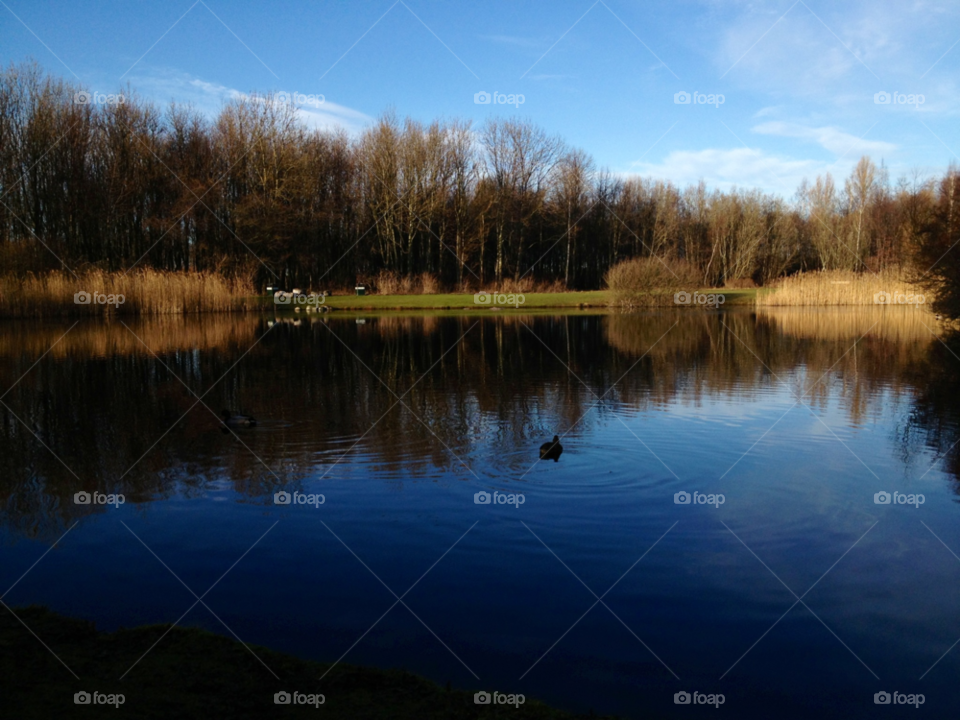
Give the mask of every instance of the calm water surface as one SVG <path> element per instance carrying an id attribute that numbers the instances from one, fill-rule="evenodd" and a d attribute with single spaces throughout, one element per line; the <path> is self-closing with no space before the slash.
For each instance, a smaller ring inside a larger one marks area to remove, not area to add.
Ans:
<path id="1" fill-rule="evenodd" d="M 631 315 L 327 316 L 298 319 L 239 317 L 98 323 L 2 324 L 0 336 L 0 591 L 12 585 L 70 527 L 68 535 L 3 598 L 7 605 L 44 604 L 63 614 L 93 620 L 103 630 L 177 620 L 196 600 L 158 558 L 199 595 L 221 578 L 203 601 L 244 641 L 323 661 L 404 668 L 459 687 L 524 693 L 564 708 L 641 717 L 651 708 L 668 717 L 717 711 L 675 706 L 675 692 L 724 693 L 723 714 L 736 717 L 855 717 L 898 711 L 873 705 L 876 691 L 925 694 L 924 712 L 942 717 L 959 702 L 960 649 L 947 652 L 960 636 L 960 521 L 954 452 L 959 361 L 943 350 L 929 316 L 888 311 L 661 312 Z M 222 407 L 253 414 L 259 426 L 226 433 L 216 418 Z M 74 503 L 76 492 L 124 493 L 120 508 Z M 199 604 L 180 623 L 231 634 Z M 276 505 L 275 493 L 323 494 L 323 505 Z M 876 504 L 875 492 L 923 494 L 923 505 Z M 558 433 L 565 450 L 558 462 L 538 460 L 538 447 Z M 523 495 L 523 505 L 475 503 L 480 492 Z M 724 496 L 721 505 L 675 503 L 678 492 Z M 149 672 L 150 654 L 123 682 Z"/>

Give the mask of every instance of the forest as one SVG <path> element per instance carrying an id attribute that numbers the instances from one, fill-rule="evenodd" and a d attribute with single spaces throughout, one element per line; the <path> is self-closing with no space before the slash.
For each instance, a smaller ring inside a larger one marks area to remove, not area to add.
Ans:
<path id="1" fill-rule="evenodd" d="M 607 271 L 624 260 L 650 257 L 692 273 L 704 287 L 764 285 L 798 271 L 819 269 L 909 273 L 937 290 L 957 292 L 958 264 L 947 251 L 960 239 L 957 197 L 960 175 L 953 165 L 933 179 L 917 173 L 891 180 L 884 164 L 863 156 L 847 178 L 819 177 L 803 182 L 790 199 L 751 189 L 709 190 L 704 183 L 682 188 L 662 180 L 628 176 L 597 167 L 589 154 L 523 118 L 494 118 L 479 126 L 457 119 L 424 122 L 387 112 L 358 135 L 309 129 L 294 106 L 276 94 L 245 96 L 226 103 L 212 119 L 188 105 L 157 106 L 126 87 L 110 103 L 30 63 L 11 65 L 0 74 L 0 266 L 5 274 L 39 273 L 60 268 L 124 272 L 137 268 L 243 276 L 259 290 L 268 285 L 338 288 L 360 281 L 374 284 L 385 272 L 399 278 L 429 278 L 431 287 L 465 290 L 528 282 L 579 289 L 602 288 Z"/>

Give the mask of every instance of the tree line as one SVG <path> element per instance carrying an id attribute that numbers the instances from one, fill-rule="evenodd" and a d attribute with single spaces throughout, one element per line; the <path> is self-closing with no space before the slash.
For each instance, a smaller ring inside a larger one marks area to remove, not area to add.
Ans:
<path id="1" fill-rule="evenodd" d="M 590 155 L 526 120 L 496 118 L 478 126 L 464 120 L 424 122 L 387 113 L 358 135 L 307 128 L 294 106 L 275 95 L 248 96 L 229 101 L 213 119 L 180 103 L 161 108 L 127 88 L 121 102 L 102 103 L 73 83 L 47 75 L 36 64 L 19 64 L 0 72 L 0 262 L 8 273 L 90 265 L 115 272 L 142 266 L 174 271 L 243 273 L 259 287 L 272 284 L 318 288 L 372 280 L 384 269 L 403 277 L 428 273 L 443 287 L 464 289 L 529 281 L 563 284 L 572 289 L 600 288 L 609 269 L 626 258 L 653 257 L 691 269 L 705 286 L 752 282 L 761 285 L 792 272 L 821 268 L 869 271 L 916 268 L 936 262 L 960 237 L 955 199 L 960 182 L 953 166 L 938 180 L 915 175 L 892 182 L 885 167 L 864 156 L 843 183 L 827 175 L 805 182 L 789 200 L 754 189 L 708 190 L 703 182 L 683 189 L 663 180 L 623 176 L 598 167 Z M 960 267 L 947 255 L 926 279 L 957 285 Z"/>

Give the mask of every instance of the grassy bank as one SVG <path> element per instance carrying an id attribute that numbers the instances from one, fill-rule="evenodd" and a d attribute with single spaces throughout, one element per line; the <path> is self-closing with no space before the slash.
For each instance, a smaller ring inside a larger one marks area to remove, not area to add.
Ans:
<path id="1" fill-rule="evenodd" d="M 528 311 L 538 309 L 563 308 L 606 308 L 613 305 L 613 294 L 607 290 L 573 291 L 553 293 L 526 293 L 522 304 L 517 306 L 497 304 L 477 304 L 472 294 L 390 295 L 343 295 L 327 296 L 325 304 L 332 309 L 373 311 L 382 310 L 473 310 L 488 311 L 495 307 L 505 311 Z M 725 305 L 736 304 L 752 304 L 757 294 L 755 289 L 738 290 L 702 290 L 703 293 L 722 293 L 726 298 Z M 672 295 L 668 303 L 673 306 Z M 290 306 L 278 306 L 288 310 Z M 272 305 L 272 299 L 266 301 Z"/>
<path id="2" fill-rule="evenodd" d="M 444 294 L 392 295 L 368 295 L 364 296 L 348 295 L 329 296 L 326 301 L 327 306 L 337 309 L 387 310 L 414 309 L 480 309 L 485 310 L 495 307 L 499 307 L 505 310 L 539 308 L 604 307 L 608 304 L 608 293 L 604 291 L 585 291 L 587 292 L 530 293 L 522 295 L 523 303 L 516 306 L 498 303 L 476 304 L 474 295 L 453 293 Z"/>
<path id="3" fill-rule="evenodd" d="M 407 672 L 338 665 L 320 682 L 328 666 L 253 646 L 254 653 L 281 679 L 277 680 L 237 641 L 197 629 L 174 627 L 121 682 L 117 679 L 166 632 L 169 626 L 148 626 L 108 633 L 97 633 L 92 623 L 61 616 L 36 606 L 17 609 L 17 615 L 81 678 L 77 681 L 9 612 L 0 616 L 0 673 L 4 679 L 4 716 L 24 720 L 55 718 L 223 718 L 259 720 L 264 717 L 319 717 L 314 706 L 275 705 L 273 698 L 278 691 L 323 694 L 322 717 L 347 720 L 446 720 L 450 718 L 479 719 L 506 717 L 542 720 L 572 720 L 577 717 L 548 707 L 530 698 L 518 707 L 474 704 L 473 692 L 445 688 Z M 73 695 L 82 691 L 125 695 L 120 707 L 74 705 Z"/>

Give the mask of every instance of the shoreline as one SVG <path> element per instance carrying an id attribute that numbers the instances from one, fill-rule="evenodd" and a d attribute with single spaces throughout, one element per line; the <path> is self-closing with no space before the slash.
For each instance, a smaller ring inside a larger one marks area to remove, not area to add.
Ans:
<path id="1" fill-rule="evenodd" d="M 533 292 L 522 294 L 523 302 L 518 304 L 475 303 L 475 295 L 458 293 L 423 295 L 328 295 L 324 305 L 333 310 L 377 311 L 410 310 L 468 310 L 513 312 L 529 310 L 554 309 L 618 309 L 613 292 L 608 290 L 591 290 L 554 293 L 539 293 Z M 701 293 L 723 294 L 727 299 L 725 305 L 754 305 L 757 290 L 723 290 L 709 289 L 696 291 Z M 292 311 L 292 307 L 276 305 L 277 310 Z M 672 302 L 650 307 L 668 307 L 675 306 Z M 261 299 L 266 305 L 273 305 L 270 297 Z"/>
<path id="2" fill-rule="evenodd" d="M 518 707 L 474 703 L 474 693 L 485 688 L 455 689 L 400 669 L 382 669 L 344 664 L 332 666 L 254 645 L 246 646 L 231 638 L 198 628 L 148 625 L 108 632 L 98 631 L 92 622 L 64 616 L 45 607 L 34 605 L 12 609 L 59 657 L 55 658 L 16 620 L 6 613 L 0 621 L 0 670 L 6 678 L 4 703 L 11 717 L 38 720 L 54 717 L 90 717 L 91 709 L 74 703 L 74 693 L 87 692 L 123 698 L 121 705 L 108 705 L 111 717 L 204 719 L 218 717 L 256 720 L 279 713 L 283 717 L 314 714 L 322 706 L 324 718 L 380 720 L 445 720 L 449 718 L 494 718 L 508 710 L 511 717 L 535 720 L 575 720 L 582 718 L 617 720 L 613 716 L 581 715 L 564 712 L 527 697 Z M 323 697 L 322 705 L 303 704 L 279 708 L 273 697 L 279 692 Z M 132 665 L 123 682 L 117 679 Z M 150 647 L 150 653 L 133 665 Z"/>
<path id="3" fill-rule="evenodd" d="M 107 273 L 91 272 L 84 279 L 84 286 L 93 289 L 76 291 L 75 283 L 55 272 L 41 278 L 32 278 L 14 290 L 9 276 L 0 278 L 0 319 L 164 317 L 236 313 L 304 313 L 338 311 L 368 312 L 421 311 L 448 312 L 500 312 L 511 313 L 562 310 L 627 311 L 660 308 L 717 310 L 728 307 L 847 307 L 903 304 L 929 308 L 934 297 L 892 274 L 869 276 L 841 271 L 817 271 L 783 278 L 774 286 L 754 288 L 647 289 L 627 292 L 608 289 L 578 291 L 511 293 L 497 291 L 470 293 L 335 295 L 304 294 L 285 303 L 277 303 L 272 295 L 255 293 L 247 282 L 208 275 L 190 275 L 145 271 L 135 276 L 117 278 Z"/>

